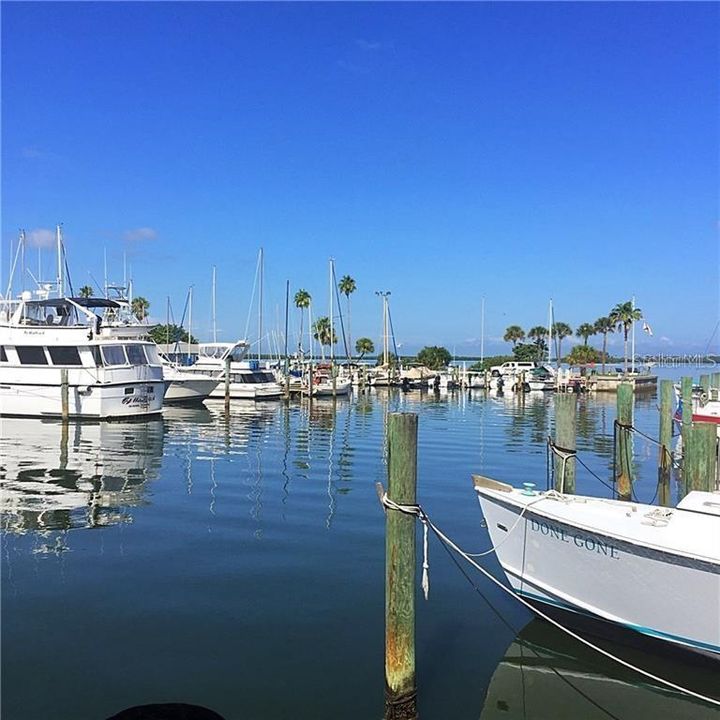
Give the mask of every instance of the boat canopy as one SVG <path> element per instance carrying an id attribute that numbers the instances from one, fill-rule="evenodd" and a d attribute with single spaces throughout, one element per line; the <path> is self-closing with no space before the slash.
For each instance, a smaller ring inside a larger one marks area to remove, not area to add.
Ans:
<path id="1" fill-rule="evenodd" d="M 57 308 L 62 307 L 69 308 L 74 304 L 86 308 L 118 308 L 122 306 L 116 301 L 103 298 L 83 297 L 75 297 L 73 298 L 57 298 L 38 300 L 29 300 L 25 303 L 28 307 L 32 306 Z"/>

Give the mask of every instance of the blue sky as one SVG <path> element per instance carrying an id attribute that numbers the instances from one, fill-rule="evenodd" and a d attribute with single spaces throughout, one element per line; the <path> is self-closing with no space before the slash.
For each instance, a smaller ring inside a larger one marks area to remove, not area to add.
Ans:
<path id="1" fill-rule="evenodd" d="M 695 352 L 720 348 L 718 227 L 718 5 L 707 3 L 258 3 L 2 3 L 2 274 L 7 283 L 10 247 L 22 227 L 38 245 L 57 222 L 62 222 L 75 287 L 103 278 L 103 250 L 107 250 L 111 279 L 121 280 L 125 253 L 136 292 L 150 299 L 152 315 L 163 319 L 168 295 L 178 316 L 190 285 L 195 286 L 194 334 L 209 339 L 212 264 L 217 265 L 218 326 L 221 337 L 233 340 L 245 331 L 258 249 L 265 248 L 265 326 L 283 325 L 285 281 L 311 292 L 315 316 L 328 313 L 328 257 L 335 257 L 338 275 L 351 274 L 358 285 L 352 301 L 352 335 L 381 339 L 381 304 L 374 291 L 389 291 L 397 342 L 408 352 L 427 344 L 442 344 L 461 353 L 479 353 L 482 297 L 485 301 L 485 354 L 508 348 L 497 340 L 511 323 L 527 328 L 546 322 L 548 302 L 553 297 L 556 318 L 576 327 L 635 295 L 655 334 L 637 338 L 642 352 Z M 49 274 L 53 259 L 47 249 L 41 256 Z"/>

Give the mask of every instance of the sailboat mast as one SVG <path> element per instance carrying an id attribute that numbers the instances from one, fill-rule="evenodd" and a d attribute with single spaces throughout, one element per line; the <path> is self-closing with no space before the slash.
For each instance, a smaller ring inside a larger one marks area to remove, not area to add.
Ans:
<path id="1" fill-rule="evenodd" d="M 212 318 L 213 338 L 213 342 L 216 343 L 217 341 L 216 316 L 216 267 L 217 266 L 213 265 L 212 272 Z"/>
<path id="2" fill-rule="evenodd" d="M 333 365 L 334 361 L 333 328 L 333 305 L 334 283 L 333 279 L 334 273 L 334 262 L 332 258 L 330 258 L 329 269 L 329 317 L 330 349 L 330 355 L 331 365 Z"/>
<path id="3" fill-rule="evenodd" d="M 57 287 L 58 297 L 64 297 L 64 287 L 62 247 L 61 225 L 59 223 L 56 227 L 57 260 Z"/>
<path id="4" fill-rule="evenodd" d="M 388 326 L 388 304 L 387 295 L 385 295 L 383 299 L 384 317 L 384 364 L 387 365 L 389 364 L 389 349 Z"/>
<path id="5" fill-rule="evenodd" d="M 290 282 L 288 279 L 286 282 L 285 317 L 284 348 L 285 361 L 284 366 L 286 381 L 286 395 L 287 393 L 287 383 L 290 381 L 288 376 L 289 370 L 288 345 L 289 308 L 289 300 Z"/>
<path id="6" fill-rule="evenodd" d="M 552 297 L 549 302 L 548 319 L 548 356 L 547 361 L 549 366 L 551 364 L 552 356 L 552 315 L 553 311 L 552 306 Z"/>
<path id="7" fill-rule="evenodd" d="M 192 339 L 192 306 L 193 286 L 191 285 L 189 289 L 188 306 L 188 327 L 187 350 L 187 355 L 189 358 L 191 352 L 190 348 Z"/>
<path id="8" fill-rule="evenodd" d="M 264 261 L 263 252 L 263 248 L 260 248 L 258 261 L 259 283 L 258 323 L 258 361 L 260 361 L 262 357 L 262 344 L 263 338 L 262 334 L 263 316 L 263 265 Z"/>
<path id="9" fill-rule="evenodd" d="M 484 341 L 485 309 L 485 299 L 483 296 L 481 303 L 481 334 L 480 357 L 481 365 L 484 360 Z"/>

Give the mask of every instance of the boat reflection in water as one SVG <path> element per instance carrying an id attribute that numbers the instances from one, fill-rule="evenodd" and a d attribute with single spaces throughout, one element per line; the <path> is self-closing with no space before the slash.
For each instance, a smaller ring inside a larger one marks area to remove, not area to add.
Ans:
<path id="1" fill-rule="evenodd" d="M 535 619 L 524 628 L 510 645 L 491 678 L 480 720 L 510 720 L 530 718 L 534 720 L 607 720 L 611 718 L 656 718 L 664 720 L 718 720 L 717 709 L 692 697 L 662 686 L 606 658 L 562 633 L 541 619 Z M 612 646 L 603 641 L 602 647 L 632 664 L 706 696 L 715 697 L 717 693 L 714 669 L 706 664 L 695 667 L 624 646 Z"/>
<path id="2" fill-rule="evenodd" d="M 147 481 L 157 478 L 161 465 L 163 450 L 163 421 L 159 418 L 136 422 L 62 422 L 27 418 L 1 418 L 0 423 L 0 512 L 3 532 L 17 534 L 105 526 L 132 521 L 129 509 L 142 503 Z"/>

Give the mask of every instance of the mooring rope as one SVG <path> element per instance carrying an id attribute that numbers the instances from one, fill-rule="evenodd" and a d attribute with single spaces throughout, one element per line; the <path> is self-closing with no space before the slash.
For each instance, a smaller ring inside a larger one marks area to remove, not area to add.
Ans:
<path id="1" fill-rule="evenodd" d="M 388 498 L 385 492 L 380 500 L 384 507 L 417 517 L 424 525 L 423 589 L 427 600 L 429 585 L 429 574 L 427 532 L 428 526 L 443 544 L 450 547 L 498 587 L 525 606 L 528 610 L 542 618 L 569 636 L 611 660 L 643 676 L 677 691 L 718 707 L 720 707 L 720 701 L 689 689 L 656 675 L 633 664 L 596 645 L 579 635 L 534 606 L 495 577 L 478 563 L 447 536 L 432 522 L 427 514 L 419 504 L 411 505 L 404 505 L 396 503 Z M 546 499 L 547 495 L 543 494 L 539 499 Z"/>

